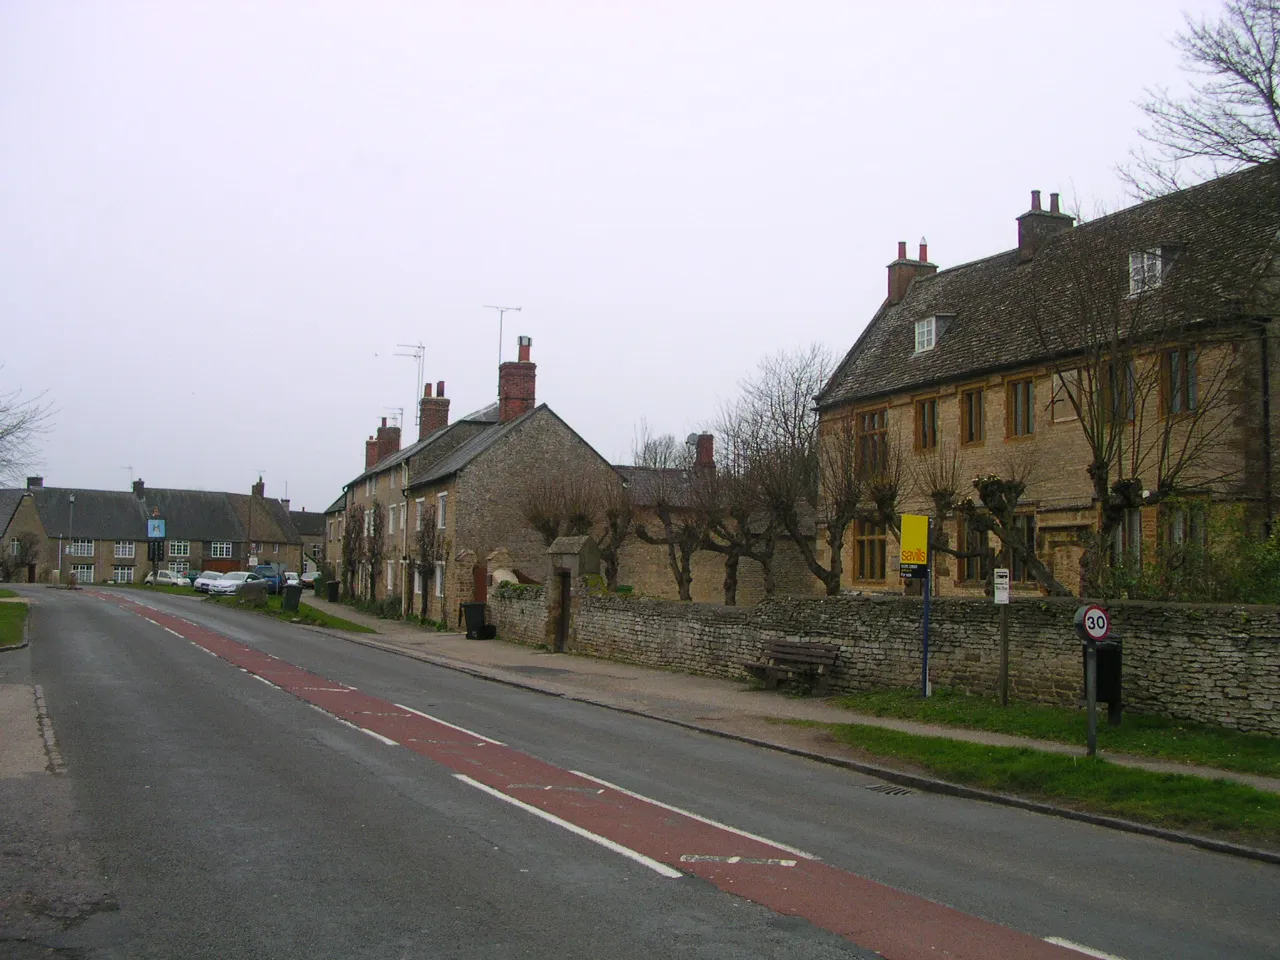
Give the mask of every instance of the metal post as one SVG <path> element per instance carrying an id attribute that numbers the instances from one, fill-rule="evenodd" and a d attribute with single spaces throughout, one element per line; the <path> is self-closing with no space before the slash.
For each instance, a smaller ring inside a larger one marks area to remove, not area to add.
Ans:
<path id="1" fill-rule="evenodd" d="M 1097 652 L 1096 643 L 1087 641 L 1085 650 L 1086 662 L 1087 737 L 1087 755 L 1091 757 L 1096 756 L 1097 740 Z"/>
<path id="2" fill-rule="evenodd" d="M 930 697 L 929 682 L 929 631 L 930 597 L 932 589 L 932 565 L 933 553 L 931 549 L 926 557 L 925 574 L 923 588 L 924 595 L 922 624 L 923 640 L 922 672 L 921 681 L 921 695 L 923 699 Z"/>
<path id="3" fill-rule="evenodd" d="M 1008 604 L 1001 604 L 999 612 L 1000 647 L 1000 693 L 1001 705 L 1007 707 L 1009 694 L 1009 608 Z"/>

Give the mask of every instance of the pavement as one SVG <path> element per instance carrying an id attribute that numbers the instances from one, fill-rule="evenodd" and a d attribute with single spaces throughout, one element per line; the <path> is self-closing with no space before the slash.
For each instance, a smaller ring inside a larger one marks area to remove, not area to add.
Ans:
<path id="1" fill-rule="evenodd" d="M 417 626 L 370 616 L 343 605 L 308 596 L 306 604 L 377 631 L 377 636 L 328 630 L 335 636 L 546 693 L 572 698 L 772 744 L 782 749 L 804 751 L 846 762 L 858 754 L 836 743 L 823 731 L 792 727 L 788 721 L 868 725 L 913 734 L 995 746 L 1028 748 L 1056 754 L 1084 756 L 1085 748 L 1057 742 L 856 713 L 823 699 L 801 698 L 755 689 L 742 682 L 702 677 L 578 655 L 552 652 L 500 640 L 475 641 L 457 633 L 439 633 Z M 1111 763 L 1156 772 L 1232 780 L 1280 795 L 1280 778 L 1103 751 L 1098 753 Z"/>

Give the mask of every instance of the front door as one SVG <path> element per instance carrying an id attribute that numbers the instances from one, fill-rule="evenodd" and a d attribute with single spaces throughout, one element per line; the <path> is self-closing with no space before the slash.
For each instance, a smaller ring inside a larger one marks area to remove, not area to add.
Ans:
<path id="1" fill-rule="evenodd" d="M 477 602 L 487 602 L 487 589 L 488 585 L 487 568 L 486 564 L 481 563 L 474 566 L 473 571 L 474 582 L 473 589 L 473 600 Z"/>

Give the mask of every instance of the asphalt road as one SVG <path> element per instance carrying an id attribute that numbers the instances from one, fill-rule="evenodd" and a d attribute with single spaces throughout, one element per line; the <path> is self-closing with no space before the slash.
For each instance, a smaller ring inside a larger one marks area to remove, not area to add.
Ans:
<path id="1" fill-rule="evenodd" d="M 76 810 L 117 910 L 97 913 L 59 943 L 90 957 L 458 957 L 870 957 L 870 946 L 900 957 L 964 955 L 966 938 L 991 937 L 988 956 L 1073 955 L 1030 947 L 1054 937 L 1122 958 L 1275 957 L 1280 939 L 1280 871 L 1277 867 L 1011 809 L 932 795 L 878 794 L 876 781 L 822 765 L 559 698 L 518 690 L 263 618 L 178 597 L 128 591 L 127 596 L 188 620 L 133 609 L 81 592 L 41 591 L 33 614 L 32 681 L 43 685 Z M 592 785 L 573 770 L 772 841 L 774 852 L 741 840 L 747 863 L 684 863 L 665 854 L 679 836 L 692 852 L 728 850 L 723 829 Z M 317 710 L 359 696 L 377 738 Z M 621 852 L 564 827 L 567 822 L 617 842 Z M 656 871 L 657 860 L 680 869 L 679 879 Z"/>

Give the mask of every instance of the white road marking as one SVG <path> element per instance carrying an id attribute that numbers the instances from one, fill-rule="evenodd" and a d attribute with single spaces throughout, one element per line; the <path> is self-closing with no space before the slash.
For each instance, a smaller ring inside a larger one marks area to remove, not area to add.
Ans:
<path id="1" fill-rule="evenodd" d="M 346 688 L 320 687 L 302 687 L 301 690 L 319 692 L 353 692 Z"/>
<path id="2" fill-rule="evenodd" d="M 186 639 L 183 635 L 174 630 L 164 626 L 165 631 L 181 639 Z"/>
<path id="3" fill-rule="evenodd" d="M 399 746 L 398 742 L 378 733 L 363 727 L 357 727 L 357 729 L 389 746 Z"/>
<path id="4" fill-rule="evenodd" d="M 711 819 L 679 807 L 642 795 L 581 771 L 571 770 L 571 773 L 639 800 L 683 815 L 695 820 L 749 839 L 754 840 L 810 860 L 820 860 L 821 858 L 794 847 L 781 843 Z"/>
<path id="5" fill-rule="evenodd" d="M 506 746 L 506 744 L 460 726 L 456 725 L 402 704 L 396 703 L 394 705 L 399 708 L 470 736 L 494 745 Z"/>
<path id="6" fill-rule="evenodd" d="M 266 679 L 256 674 L 250 674 L 250 676 L 257 680 L 266 684 L 276 689 L 280 689 L 277 685 Z"/>
<path id="7" fill-rule="evenodd" d="M 595 789 L 584 787 L 568 785 L 556 785 L 522 784 L 509 784 L 507 789 L 524 789 L 550 791 L 555 790 L 577 792 L 595 794 L 602 794 L 605 792 L 604 788 Z"/>
<path id="8" fill-rule="evenodd" d="M 454 774 L 455 778 L 512 805 L 554 824 L 636 862 L 668 878 L 680 878 L 684 875 L 679 871 L 633 850 L 538 808 L 521 801 L 485 784 L 479 782 L 463 774 Z"/>
<path id="9" fill-rule="evenodd" d="M 1044 937 L 1045 942 L 1077 951 L 1087 956 L 1101 960 L 1124 960 L 1124 958 L 1088 947 L 1063 938 L 1055 937 Z"/>
<path id="10" fill-rule="evenodd" d="M 679 859 L 683 862 L 718 862 L 730 864 L 772 865 L 776 866 L 793 867 L 798 863 L 794 859 L 755 858 L 736 856 L 692 855 L 682 855 Z"/>
<path id="11" fill-rule="evenodd" d="M 362 730 L 363 728 L 343 718 L 336 715 L 313 703 L 305 701 L 306 705 L 341 724 L 355 730 Z"/>

